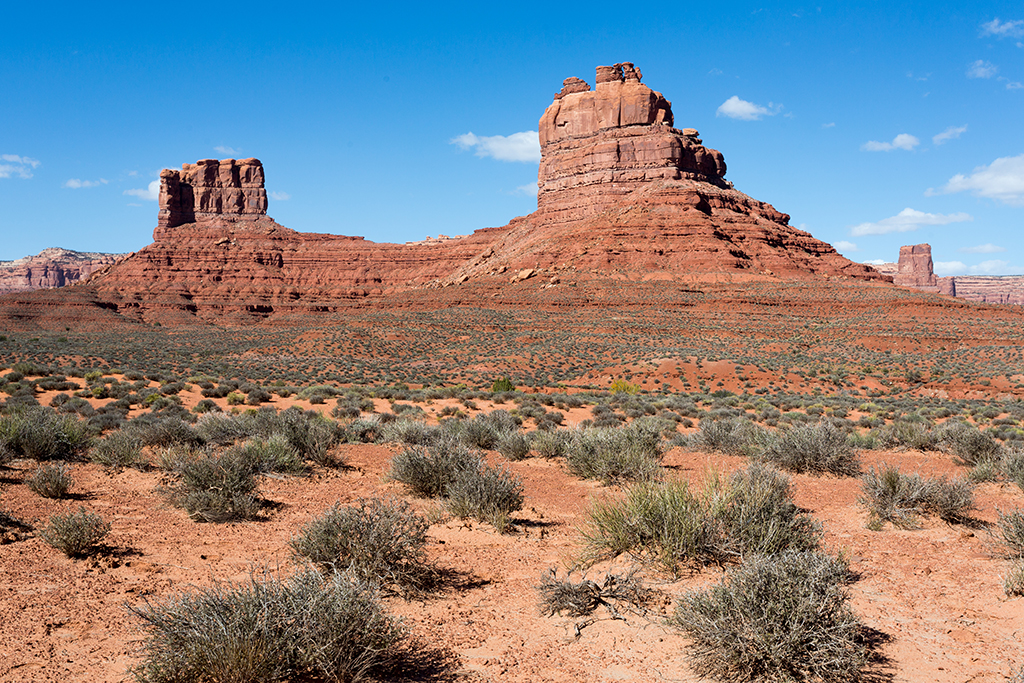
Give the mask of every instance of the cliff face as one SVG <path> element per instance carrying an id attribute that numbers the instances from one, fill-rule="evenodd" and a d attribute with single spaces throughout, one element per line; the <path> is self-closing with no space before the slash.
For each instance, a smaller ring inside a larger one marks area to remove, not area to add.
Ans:
<path id="1" fill-rule="evenodd" d="M 502 227 L 479 230 L 468 236 L 404 244 L 377 244 L 355 237 L 298 233 L 268 218 L 263 165 L 257 160 L 204 160 L 162 173 L 158 222 L 152 243 L 89 284 L 98 300 L 132 318 L 168 322 L 337 310 L 358 302 L 412 290 L 482 283 L 491 288 L 530 278 L 522 273 L 560 273 L 572 278 L 724 282 L 782 278 L 810 280 L 829 278 L 890 281 L 869 267 L 850 262 L 825 243 L 788 225 L 789 216 L 732 188 L 722 153 L 704 146 L 695 129 L 675 130 L 670 101 L 640 82 L 641 74 L 630 62 L 597 69 L 596 90 L 578 78 L 569 78 L 539 121 L 542 155 L 539 171 L 538 211 Z M 555 275 L 545 285 L 555 286 L 560 276 Z"/>
<path id="2" fill-rule="evenodd" d="M 1024 276 L 956 276 L 938 277 L 934 275 L 930 244 L 901 246 L 898 264 L 882 264 L 875 267 L 880 273 L 893 273 L 895 285 L 937 293 L 982 303 L 990 303 L 1024 305 Z"/>
<path id="3" fill-rule="evenodd" d="M 896 274 L 893 281 L 896 285 L 932 292 L 938 292 L 939 288 L 937 279 L 933 272 L 933 264 L 930 244 L 920 244 L 916 245 L 901 246 Z"/>
<path id="4" fill-rule="evenodd" d="M 117 262 L 125 255 L 88 252 L 79 252 L 58 248 L 48 248 L 36 255 L 6 262 L 0 262 L 0 294 L 29 291 L 38 289 L 62 287 L 86 280 L 92 273 Z"/>

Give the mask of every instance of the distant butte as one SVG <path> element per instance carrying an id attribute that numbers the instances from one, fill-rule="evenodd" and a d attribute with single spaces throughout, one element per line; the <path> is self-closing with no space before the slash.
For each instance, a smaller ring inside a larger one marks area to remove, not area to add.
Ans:
<path id="1" fill-rule="evenodd" d="M 868 266 L 847 260 L 827 244 L 789 225 L 789 216 L 734 189 L 726 179 L 723 153 L 705 146 L 694 128 L 676 129 L 670 101 L 641 82 L 640 69 L 627 62 L 597 68 L 595 89 L 580 78 L 567 78 L 538 123 L 541 146 L 537 211 L 501 227 L 477 230 L 473 235 L 403 244 L 377 244 L 358 237 L 302 233 L 281 226 L 268 216 L 263 166 L 258 159 L 203 160 L 161 173 L 159 215 L 153 243 L 91 279 L 78 298 L 131 319 L 172 324 L 335 311 L 402 293 L 471 284 L 502 290 L 540 274 L 548 288 L 566 280 L 737 283 L 756 281 L 891 280 Z"/>
<path id="2" fill-rule="evenodd" d="M 981 303 L 1024 305 L 1024 276 L 957 276 L 935 277 L 930 244 L 901 246 L 897 265 L 888 263 L 877 266 L 879 271 L 892 276 L 896 285 L 929 292 L 934 292 Z"/>

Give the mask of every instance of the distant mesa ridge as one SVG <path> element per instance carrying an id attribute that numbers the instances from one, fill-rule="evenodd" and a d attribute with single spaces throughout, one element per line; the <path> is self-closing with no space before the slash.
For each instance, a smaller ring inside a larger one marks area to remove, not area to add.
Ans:
<path id="1" fill-rule="evenodd" d="M 538 123 L 541 146 L 537 211 L 500 227 L 480 229 L 470 235 L 401 244 L 372 243 L 360 237 L 295 232 L 269 218 L 263 165 L 258 159 L 206 159 L 161 173 L 158 217 L 152 243 L 87 282 L 89 302 L 132 319 L 173 324 L 339 311 L 351 306 L 413 292 L 427 306 L 432 288 L 467 286 L 467 302 L 483 296 L 525 301 L 544 288 L 558 288 L 569 297 L 568 281 L 599 288 L 612 281 L 661 281 L 685 283 L 737 283 L 778 279 L 816 281 L 832 279 L 888 283 L 892 278 L 843 257 L 830 245 L 789 225 L 789 216 L 736 190 L 727 179 L 723 153 L 705 146 L 694 128 L 675 129 L 671 102 L 641 82 L 641 71 L 629 62 L 597 67 L 594 88 L 580 78 L 567 78 Z"/>
<path id="2" fill-rule="evenodd" d="M 1024 276 L 958 276 L 936 277 L 933 270 L 931 245 L 925 244 L 901 246 L 897 264 L 882 264 L 876 267 L 881 272 L 892 275 L 895 285 L 948 295 L 967 300 L 985 303 L 1024 305 Z"/>
<path id="3" fill-rule="evenodd" d="M 121 259 L 126 255 L 94 252 L 81 252 L 60 248 L 48 248 L 35 255 L 28 256 L 11 261 L 0 261 L 0 294 L 4 294 L 62 287 L 81 282 L 94 273 L 113 264 Z"/>

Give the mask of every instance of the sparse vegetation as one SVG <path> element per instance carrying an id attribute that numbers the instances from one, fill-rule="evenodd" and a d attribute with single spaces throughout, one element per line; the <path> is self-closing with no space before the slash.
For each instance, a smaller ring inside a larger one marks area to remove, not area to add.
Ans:
<path id="1" fill-rule="evenodd" d="M 258 493 L 254 464 L 242 450 L 230 450 L 218 455 L 208 451 L 192 452 L 179 450 L 174 452 L 178 459 L 174 461 L 167 459 L 179 481 L 167 490 L 172 503 L 185 510 L 194 521 L 223 522 L 256 518 L 262 510 L 262 501 Z"/>
<path id="2" fill-rule="evenodd" d="M 869 528 L 880 528 L 885 520 L 903 528 L 913 528 L 917 526 L 917 516 L 928 513 L 933 514 L 948 522 L 964 522 L 974 508 L 973 484 L 969 479 L 953 478 L 927 478 L 917 474 L 902 474 L 896 467 L 882 464 L 877 471 L 873 466 L 862 478 L 862 503 L 869 511 Z"/>
<path id="3" fill-rule="evenodd" d="M 572 432 L 564 447 L 566 465 L 571 473 L 583 478 L 599 480 L 606 484 L 628 481 L 651 481 L 661 477 L 661 436 L 655 424 L 645 421 L 636 421 L 625 427 L 578 429 Z"/>
<path id="4" fill-rule="evenodd" d="M 48 525 L 39 532 L 41 538 L 47 543 L 71 558 L 81 558 L 93 553 L 111 529 L 111 525 L 103 520 L 100 516 L 87 510 L 80 505 L 78 511 L 51 516 Z"/>
<path id="5" fill-rule="evenodd" d="M 40 466 L 28 481 L 28 487 L 37 494 L 45 498 L 60 499 L 65 498 L 74 483 L 69 470 L 64 463 L 48 463 Z"/>
<path id="6" fill-rule="evenodd" d="M 831 474 L 838 476 L 855 476 L 860 474 L 860 463 L 846 434 L 827 421 L 822 421 L 814 424 L 794 427 L 769 442 L 761 457 L 779 468 L 798 473 Z"/>
<path id="7" fill-rule="evenodd" d="M 606 574 L 603 581 L 599 583 L 582 576 L 579 581 L 574 582 L 571 575 L 560 579 L 554 569 L 549 569 L 542 574 L 541 581 L 537 588 L 540 599 L 541 612 L 547 616 L 562 615 L 580 617 L 592 614 L 598 607 L 603 606 L 614 616 L 618 616 L 618 608 L 641 609 L 652 599 L 653 593 L 634 573 L 620 575 L 613 573 Z"/>

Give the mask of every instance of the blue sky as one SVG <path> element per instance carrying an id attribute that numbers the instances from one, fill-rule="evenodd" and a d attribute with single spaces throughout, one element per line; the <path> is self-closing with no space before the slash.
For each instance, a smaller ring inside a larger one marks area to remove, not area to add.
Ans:
<path id="1" fill-rule="evenodd" d="M 0 46 L 0 257 L 8 261 L 55 245 L 85 251 L 131 252 L 150 243 L 157 207 L 150 190 L 161 169 L 204 158 L 258 157 L 265 165 L 271 217 L 295 230 L 364 236 L 373 241 L 400 242 L 500 225 L 535 209 L 536 123 L 566 76 L 593 81 L 595 66 L 630 60 L 643 70 L 644 82 L 671 99 L 677 127 L 697 127 L 706 145 L 723 151 L 735 187 L 792 215 L 792 223 L 829 242 L 853 260 L 895 260 L 900 244 L 931 243 L 939 274 L 1024 274 L 1024 6 L 1017 2 L 824 5 L 731 3 L 591 4 L 522 3 L 325 5 L 267 3 L 180 5 L 107 4 L 103 6 L 55 3 L 40 11 L 20 4 L 5 8 L 6 33 Z"/>

